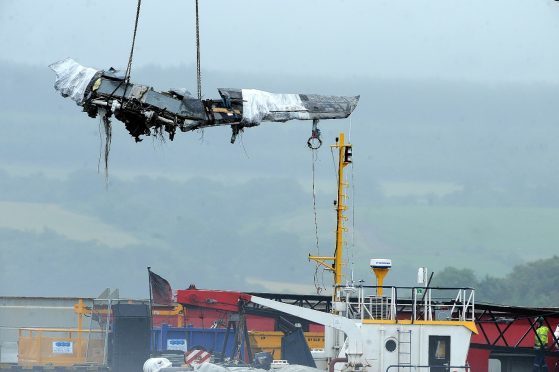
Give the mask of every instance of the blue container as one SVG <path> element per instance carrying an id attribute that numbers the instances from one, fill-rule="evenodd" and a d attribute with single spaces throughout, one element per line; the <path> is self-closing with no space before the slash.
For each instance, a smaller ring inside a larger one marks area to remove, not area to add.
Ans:
<path id="1" fill-rule="evenodd" d="M 218 328 L 171 327 L 165 324 L 160 327 L 152 328 L 152 352 L 159 352 L 175 351 L 179 350 L 184 351 L 202 348 L 211 353 L 221 353 L 223 350 L 223 346 L 227 329 Z M 231 357 L 234 345 L 234 331 L 230 329 L 227 345 L 225 352 L 225 357 Z M 244 346 L 241 351 L 241 355 L 244 355 Z"/>

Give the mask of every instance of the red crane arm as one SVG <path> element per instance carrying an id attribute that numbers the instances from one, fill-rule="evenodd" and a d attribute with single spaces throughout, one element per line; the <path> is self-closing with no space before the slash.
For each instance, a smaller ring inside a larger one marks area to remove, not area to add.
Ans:
<path id="1" fill-rule="evenodd" d="M 231 312 L 238 312 L 239 308 L 239 302 L 244 301 L 249 302 L 253 296 L 240 292 L 213 290 L 204 290 L 193 288 L 182 290 L 177 290 L 177 302 L 185 306 L 193 306 L 203 308 L 219 310 Z"/>

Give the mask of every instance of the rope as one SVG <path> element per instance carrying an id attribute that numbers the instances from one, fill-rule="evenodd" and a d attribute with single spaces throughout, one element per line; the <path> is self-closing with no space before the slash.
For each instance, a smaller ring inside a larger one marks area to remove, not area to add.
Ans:
<path id="1" fill-rule="evenodd" d="M 196 69 L 197 87 L 198 99 L 202 100 L 201 75 L 201 61 L 200 48 L 199 25 L 199 0 L 196 0 L 195 4 L 196 8 L 196 50 L 197 53 L 196 58 Z"/>
<path id="2" fill-rule="evenodd" d="M 317 215 L 316 200 L 315 175 L 315 167 L 317 159 L 317 149 L 311 147 L 312 161 L 312 185 L 313 207 L 314 218 L 315 234 L 315 238 L 317 255 L 320 255 L 320 251 L 318 229 Z M 317 263 L 315 268 L 314 277 L 314 285 L 319 295 L 322 289 L 318 281 L 318 276 L 319 264 Z"/>
<path id="3" fill-rule="evenodd" d="M 315 164 L 317 159 L 317 155 L 316 150 L 312 150 L 312 184 L 313 206 L 314 219 L 315 233 L 315 238 L 316 244 L 317 254 L 320 255 L 319 241 L 318 230 L 317 213 L 316 202 L 315 176 Z"/>
<path id="4" fill-rule="evenodd" d="M 250 159 L 250 157 L 246 149 L 243 138 L 244 136 L 244 132 L 241 132 L 240 135 L 240 142 L 244 153 L 246 158 L 249 159 Z"/>
<path id="5" fill-rule="evenodd" d="M 101 123 L 100 124 L 100 138 L 101 136 L 101 126 L 103 126 L 105 138 L 104 160 L 105 170 L 105 185 L 108 189 L 109 177 L 108 169 L 110 150 L 112 138 L 112 126 L 109 118 L 110 114 L 104 110 L 100 114 Z M 125 86 L 121 101 L 122 104 L 130 79 L 132 64 L 138 25 L 141 6 L 141 0 L 138 0 L 137 5 L 134 27 L 130 52 L 130 53 L 124 79 Z M 121 81 L 110 96 L 112 97 L 113 95 L 123 82 Z M 101 161 L 101 153 L 100 151 L 99 162 Z M 99 145 L 102 146 L 102 141 Z M 99 170 L 99 163 L 98 164 L 98 172 Z"/>
<path id="6" fill-rule="evenodd" d="M 339 178 L 338 167 L 336 163 L 334 152 L 334 147 L 331 146 L 330 149 L 332 162 L 334 174 L 334 178 L 337 185 L 339 184 Z M 337 199 L 333 202 L 337 209 L 337 207 L 336 202 L 337 204 Z M 334 255 L 338 254 L 337 253 L 337 246 L 336 249 L 334 251 Z"/>
<path id="7" fill-rule="evenodd" d="M 334 174 L 336 182 L 337 185 L 339 181 L 338 178 L 338 172 L 337 165 L 335 160 L 334 151 L 333 147 L 330 147 L 331 156 L 332 160 Z"/>
<path id="8" fill-rule="evenodd" d="M 131 48 L 129 57 L 128 64 L 125 74 L 125 79 L 123 80 L 127 83 L 129 83 L 132 65 L 134 49 L 135 47 L 135 43 L 138 25 L 140 11 L 141 5 L 141 0 L 138 0 L 136 14 L 135 22 L 132 40 Z"/>
<path id="9" fill-rule="evenodd" d="M 355 204 L 355 193 L 354 170 L 354 164 L 352 160 L 351 167 L 351 187 L 352 213 L 352 226 L 351 249 L 351 269 L 353 273 L 355 259 Z"/>
<path id="10" fill-rule="evenodd" d="M 351 248 L 351 269 L 353 274 L 354 261 L 355 235 L 355 193 L 354 170 L 354 164 L 352 160 L 351 165 L 351 191 L 352 209 L 352 225 Z M 352 120 L 350 116 L 349 121 L 348 142 L 351 143 Z"/>

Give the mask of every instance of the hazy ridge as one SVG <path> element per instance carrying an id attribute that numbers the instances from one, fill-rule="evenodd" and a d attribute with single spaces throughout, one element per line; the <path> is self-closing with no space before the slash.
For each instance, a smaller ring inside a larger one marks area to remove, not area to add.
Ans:
<path id="1" fill-rule="evenodd" d="M 0 227 L 0 261 L 11 263 L 2 274 L 2 294 L 53 295 L 94 295 L 106 286 L 118 286 L 132 296 L 146 295 L 145 268 L 148 264 L 178 287 L 194 282 L 207 287 L 261 289 L 249 277 L 281 282 L 312 284 L 313 266 L 305 261 L 307 254 L 315 251 L 311 193 L 311 155 L 305 144 L 311 124 L 298 122 L 248 129 L 240 144 L 229 145 L 229 133 L 224 127 L 199 133 L 179 134 L 173 143 L 162 143 L 148 139 L 137 145 L 115 121 L 108 190 L 102 174 L 97 173 L 99 146 L 98 123 L 80 112 L 80 108 L 53 90 L 54 74 L 45 67 L 0 63 L 0 124 L 4 132 L 0 139 L 0 201 L 22 203 L 19 210 L 2 210 L 2 215 L 30 213 L 24 203 L 50 204 L 111 226 L 141 242 L 118 248 L 102 242 L 72 239 L 52 227 L 47 218 L 44 230 Z M 204 95 L 217 97 L 216 87 L 253 87 L 272 91 L 335 94 L 361 94 L 361 101 L 351 120 L 351 139 L 355 147 L 353 177 L 355 209 L 355 233 L 348 234 L 348 260 L 355 262 L 357 276 L 370 279 L 366 260 L 372 256 L 394 257 L 395 269 L 392 278 L 406 283 L 414 279 L 416 266 L 425 265 L 436 270 L 451 264 L 484 274 L 503 275 L 515 264 L 552 255 L 559 240 L 553 229 L 559 222 L 558 121 L 554 94 L 558 86 L 545 84 L 500 84 L 359 78 L 266 76 L 204 70 Z M 322 253 L 331 251 L 334 221 L 331 205 L 335 181 L 330 151 L 327 146 L 341 129 L 349 134 L 350 120 L 321 123 L 325 145 L 318 154 L 317 172 L 320 246 Z M 164 69 L 153 66 L 136 70 L 133 79 L 162 88 L 184 86 L 194 74 L 190 66 Z M 381 186 L 388 181 L 410 185 L 448 184 L 456 186 L 449 194 L 423 187 L 424 192 L 389 196 Z M 474 266 L 479 257 L 484 257 L 484 265 Z"/>

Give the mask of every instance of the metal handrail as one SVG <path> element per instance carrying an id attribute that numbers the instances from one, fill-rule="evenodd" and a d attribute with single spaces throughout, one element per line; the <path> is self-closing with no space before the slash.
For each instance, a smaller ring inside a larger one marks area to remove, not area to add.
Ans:
<path id="1" fill-rule="evenodd" d="M 412 311 L 411 320 L 433 320 L 434 314 L 439 310 L 451 311 L 447 319 L 462 321 L 474 320 L 475 290 L 469 287 L 463 287 L 459 288 L 451 287 L 408 287 L 386 286 L 366 286 L 360 285 L 352 288 L 354 294 L 357 289 L 356 297 L 351 297 L 350 293 L 346 292 L 345 301 L 347 305 L 348 316 L 358 319 L 378 319 L 393 320 L 397 319 L 398 305 L 411 306 Z M 379 288 L 386 289 L 387 296 L 366 295 L 365 291 Z M 411 298 L 406 297 L 398 298 L 402 290 L 410 290 Z M 444 295 L 449 291 L 457 291 L 456 295 Z M 424 291 L 424 295 L 418 298 L 418 290 Z M 347 286 L 337 286 L 337 288 L 347 288 Z"/>
<path id="2" fill-rule="evenodd" d="M 466 371 L 470 371 L 471 366 L 452 366 L 442 365 L 444 366 L 436 365 L 411 365 L 405 364 L 407 365 L 403 365 L 399 364 L 401 365 L 391 365 L 387 367 L 386 372 L 393 368 L 412 368 L 416 369 L 435 368 L 444 368 L 448 370 L 452 369 L 450 368 L 457 369 L 462 369 Z"/>
<path id="3" fill-rule="evenodd" d="M 355 288 L 369 288 L 374 289 L 381 288 L 386 289 L 390 288 L 409 289 L 418 289 L 418 288 L 422 289 L 445 290 L 475 290 L 475 288 L 471 287 L 438 287 L 431 286 L 427 287 L 421 286 L 382 286 L 362 285 L 356 285 Z M 348 287 L 345 285 L 337 285 L 339 286 L 335 286 L 335 288 L 343 288 Z"/>

